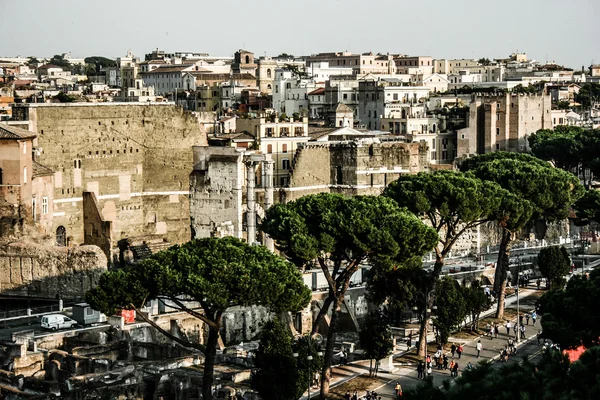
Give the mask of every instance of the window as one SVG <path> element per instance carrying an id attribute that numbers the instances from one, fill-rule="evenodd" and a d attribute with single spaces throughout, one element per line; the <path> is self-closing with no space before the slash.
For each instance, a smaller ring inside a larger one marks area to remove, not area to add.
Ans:
<path id="1" fill-rule="evenodd" d="M 496 115 L 496 120 L 499 121 L 500 119 L 500 115 L 498 112 Z"/>
<path id="2" fill-rule="evenodd" d="M 271 78 L 271 69 L 267 69 L 267 78 Z"/>
<path id="3" fill-rule="evenodd" d="M 336 184 L 342 184 L 343 180 L 342 166 L 337 166 L 336 169 Z"/>
<path id="4" fill-rule="evenodd" d="M 267 153 L 270 153 L 268 154 L 272 153 L 272 146 L 270 143 L 267 147 Z"/>
<path id="5" fill-rule="evenodd" d="M 287 153 L 288 152 L 287 149 L 287 144 L 283 144 L 282 147 L 282 151 L 283 153 Z"/>
<path id="6" fill-rule="evenodd" d="M 347 96 L 348 97 L 346 93 L 343 94 L 343 99 L 346 100 L 347 100 Z"/>
<path id="7" fill-rule="evenodd" d="M 431 160 L 436 160 L 436 153 L 437 152 L 433 151 L 431 153 Z"/>
<path id="8" fill-rule="evenodd" d="M 496 143 L 496 150 L 499 150 L 500 148 L 500 144 L 498 143 Z"/>
<path id="9" fill-rule="evenodd" d="M 273 135 L 273 128 L 269 127 L 267 128 L 266 129 L 266 136 L 268 137 L 272 137 Z"/>
<path id="10" fill-rule="evenodd" d="M 32 198 L 32 216 L 34 221 L 36 220 L 37 212 L 36 201 L 36 197 Z"/>
<path id="11" fill-rule="evenodd" d="M 496 135 L 499 136 L 500 134 L 500 128 L 497 127 L 496 130 Z"/>
<path id="12" fill-rule="evenodd" d="M 42 214 L 48 214 L 48 197 L 43 197 L 42 200 Z"/>
<path id="13" fill-rule="evenodd" d="M 395 93 L 393 95 L 393 100 L 398 100 L 398 95 L 399 94 Z"/>
<path id="14" fill-rule="evenodd" d="M 432 139 L 432 149 L 435 150 L 436 148 L 436 139 Z"/>
<path id="15" fill-rule="evenodd" d="M 24 167 L 23 170 L 23 183 L 27 183 L 27 167 Z"/>
<path id="16" fill-rule="evenodd" d="M 447 160 L 447 151 L 445 150 L 443 151 L 442 152 L 442 160 Z"/>
<path id="17" fill-rule="evenodd" d="M 283 159 L 282 162 L 282 168 L 287 170 L 288 168 L 289 170 L 290 164 L 289 159 Z"/>

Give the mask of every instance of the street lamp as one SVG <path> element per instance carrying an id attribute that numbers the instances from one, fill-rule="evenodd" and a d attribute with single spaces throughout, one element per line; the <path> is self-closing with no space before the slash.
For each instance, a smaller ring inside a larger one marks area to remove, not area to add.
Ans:
<path id="1" fill-rule="evenodd" d="M 311 349 L 311 345 L 312 339 L 311 334 L 307 335 L 308 350 L 308 354 L 306 358 L 307 362 L 308 374 L 308 395 L 307 399 L 311 399 L 311 394 L 310 392 L 312 384 L 311 367 L 311 363 L 313 359 Z M 323 356 L 323 352 L 319 350 L 316 354 L 319 358 Z M 295 352 L 291 355 L 295 358 L 299 358 L 299 352 Z M 320 335 L 318 335 L 317 340 L 319 344 L 322 339 L 322 337 L 319 341 Z M 298 340 L 301 339 L 299 335 Z"/>
<path id="2" fill-rule="evenodd" d="M 521 276 L 520 267 L 520 263 L 519 266 L 519 270 L 517 273 L 517 287 L 516 291 L 517 295 L 517 322 L 516 322 L 518 329 L 517 327 L 516 336 L 516 342 L 519 343 L 520 333 L 520 305 L 519 301 L 520 281 L 520 274 Z"/>

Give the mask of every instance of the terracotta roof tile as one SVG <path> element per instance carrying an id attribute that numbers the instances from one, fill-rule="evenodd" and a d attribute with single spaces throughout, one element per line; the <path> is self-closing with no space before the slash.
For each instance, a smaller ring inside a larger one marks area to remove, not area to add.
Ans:
<path id="1" fill-rule="evenodd" d="M 5 124 L 0 124 L 0 139 L 16 140 L 36 137 L 35 133 L 30 131 Z"/>
<path id="2" fill-rule="evenodd" d="M 34 160 L 32 165 L 33 171 L 32 170 L 33 177 L 39 176 L 50 175 L 54 174 L 54 171 L 51 169 L 35 161 Z"/>

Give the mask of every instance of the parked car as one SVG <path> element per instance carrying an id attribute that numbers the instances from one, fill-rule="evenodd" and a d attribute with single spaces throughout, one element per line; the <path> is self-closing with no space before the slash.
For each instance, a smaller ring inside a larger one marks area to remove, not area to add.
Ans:
<path id="1" fill-rule="evenodd" d="M 41 319 L 41 327 L 45 329 L 56 330 L 66 328 L 71 328 L 76 325 L 78 325 L 76 321 L 64 315 L 60 314 L 50 314 L 48 315 L 44 315 Z"/>

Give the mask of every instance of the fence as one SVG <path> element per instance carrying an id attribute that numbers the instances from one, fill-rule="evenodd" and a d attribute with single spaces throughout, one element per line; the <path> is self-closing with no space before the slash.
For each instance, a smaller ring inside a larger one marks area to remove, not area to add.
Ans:
<path id="1" fill-rule="evenodd" d="M 25 317 L 54 312 L 58 312 L 62 311 L 62 304 L 57 303 L 57 304 L 42 306 L 33 307 L 30 309 L 22 309 L 14 310 L 0 311 L 0 321 L 5 320 L 16 319 Z"/>

